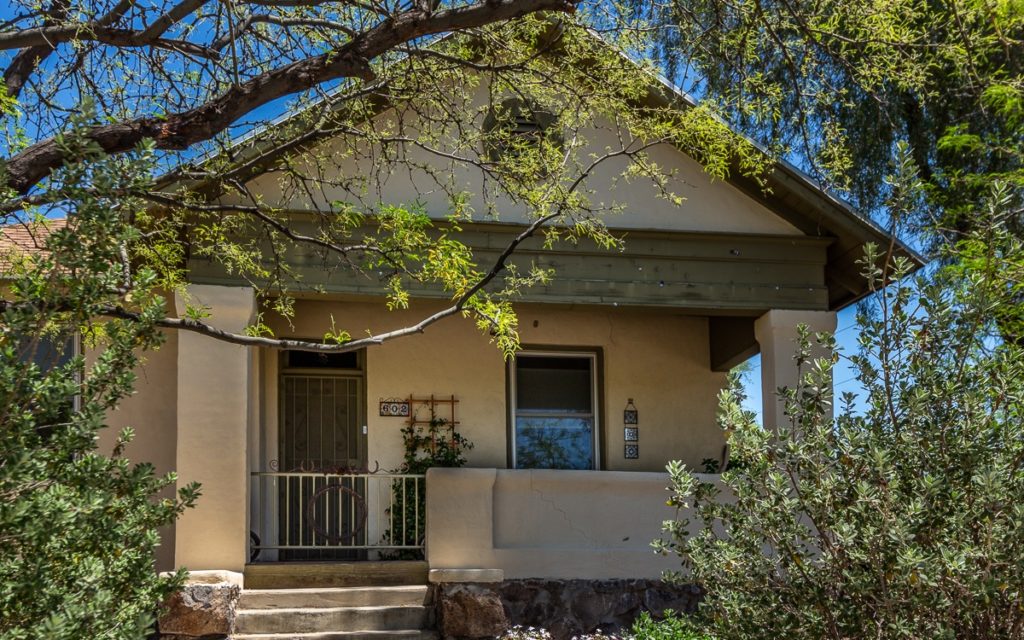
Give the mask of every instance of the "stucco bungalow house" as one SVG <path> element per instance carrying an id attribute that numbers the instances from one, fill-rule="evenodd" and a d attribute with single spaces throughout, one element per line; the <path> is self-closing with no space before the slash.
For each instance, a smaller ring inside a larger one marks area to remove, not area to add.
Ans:
<path id="1" fill-rule="evenodd" d="M 433 637 L 434 607 L 439 601 L 448 635 L 471 635 L 472 624 L 548 623 L 579 631 L 650 606 L 652 584 L 676 559 L 656 556 L 649 545 L 672 510 L 665 506 L 666 462 L 678 459 L 698 470 L 727 458 L 725 437 L 716 424 L 717 395 L 730 368 L 760 352 L 765 424 L 769 429 L 784 419 L 772 391 L 795 382 L 792 352 L 798 323 L 820 332 L 835 329 L 836 313 L 869 293 L 857 263 L 867 242 L 888 246 L 893 241 L 885 231 L 784 162 L 773 166 L 766 190 L 741 176 L 715 181 L 680 150 L 662 145 L 651 155 L 687 183 L 686 215 L 648 190 L 626 186 L 614 194 L 628 209 L 610 224 L 628 236 L 624 252 L 609 253 L 584 247 L 525 245 L 520 254 L 559 265 L 555 282 L 527 290 L 517 305 L 523 351 L 508 362 L 472 322 L 454 316 L 420 334 L 354 353 L 330 356 L 237 346 L 190 333 L 171 333 L 165 346 L 147 357 L 136 394 L 113 415 L 114 425 L 131 424 L 139 431 L 127 454 L 203 484 L 203 499 L 164 535 L 157 568 L 187 567 L 199 581 L 224 582 L 243 589 L 229 631 L 239 638 Z M 356 278 L 322 276 L 322 294 L 300 298 L 292 324 L 266 316 L 277 336 L 316 337 L 329 322 L 379 331 L 407 325 L 445 303 L 436 292 L 419 291 L 407 311 L 383 312 L 381 285 Z M 209 308 L 211 324 L 237 332 L 250 323 L 264 303 L 249 287 L 209 262 L 190 263 L 190 296 Z M 473 442 L 463 469 L 431 469 L 424 477 L 401 473 L 404 427 L 434 419 Z M 512 217 L 498 222 L 465 225 L 481 260 L 523 226 Z M 274 177 L 256 176 L 249 187 L 272 195 Z M 394 176 L 396 200 L 417 176 Z M 580 603 L 610 603 L 609 588 L 620 603 L 581 613 Z M 186 632 L 171 621 L 164 632 Z"/>

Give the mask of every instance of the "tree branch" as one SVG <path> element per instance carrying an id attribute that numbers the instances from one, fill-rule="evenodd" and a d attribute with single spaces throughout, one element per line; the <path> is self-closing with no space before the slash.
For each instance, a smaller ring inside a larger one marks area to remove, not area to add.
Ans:
<path id="1" fill-rule="evenodd" d="M 419 10 L 409 10 L 360 34 L 336 50 L 279 67 L 229 89 L 219 96 L 193 109 L 160 117 L 144 117 L 91 128 L 85 134 L 107 153 L 123 153 L 134 148 L 144 139 L 152 139 L 158 149 L 180 150 L 209 139 L 226 129 L 240 117 L 269 102 L 332 80 L 353 77 L 368 80 L 375 77 L 369 62 L 401 45 L 421 37 L 468 29 L 515 18 L 545 10 L 574 11 L 576 0 L 483 0 L 472 5 L 433 13 L 428 15 Z M 67 161 L 66 152 L 54 137 L 37 143 L 12 157 L 6 162 L 7 185 L 20 194 L 26 193 Z M 0 35 L 0 47 L 5 39 Z"/>
<path id="2" fill-rule="evenodd" d="M 55 43 L 45 42 L 20 50 L 4 72 L 4 81 L 8 95 L 15 98 L 19 95 L 25 83 L 41 62 L 55 50 Z M 66 17 L 69 5 L 67 0 L 56 0 L 47 12 L 48 16 L 44 24 L 53 24 Z M 114 15 L 120 7 L 116 7 L 107 17 Z"/>

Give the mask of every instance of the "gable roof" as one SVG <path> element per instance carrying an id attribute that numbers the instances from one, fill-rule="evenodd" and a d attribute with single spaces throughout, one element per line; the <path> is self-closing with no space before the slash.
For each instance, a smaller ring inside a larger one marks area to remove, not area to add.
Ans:
<path id="1" fill-rule="evenodd" d="M 734 167 L 726 181 L 807 236 L 833 239 L 827 250 L 825 273 L 829 308 L 835 310 L 848 306 L 868 295 L 870 291 L 858 261 L 863 258 L 865 245 L 871 243 L 909 260 L 915 270 L 924 266 L 927 261 L 910 247 L 884 229 L 869 217 L 823 187 L 815 180 L 790 162 L 780 159 L 774 161 L 770 173 L 758 177 L 765 182 L 763 186 Z M 265 172 L 277 158 L 292 151 L 285 146 L 266 150 L 266 133 L 295 119 L 313 104 L 298 110 L 292 110 L 237 138 L 230 146 L 238 159 L 263 153 L 263 162 L 253 166 L 243 180 L 250 180 Z M 694 108 L 698 101 L 662 76 L 649 73 L 623 52 L 618 51 L 623 58 L 636 66 L 637 70 L 650 76 L 650 87 L 646 100 L 651 104 L 686 109 Z M 767 155 L 768 151 L 764 147 L 729 125 L 722 123 Z M 329 138 L 329 133 L 304 138 L 302 145 L 311 145 Z M 386 111 L 390 104 L 381 92 L 378 113 Z M 328 95 L 336 95 L 350 89 L 351 85 L 343 84 Z M 605 46 L 612 46 L 604 41 L 599 34 L 593 33 L 593 37 Z M 213 154 L 198 161 L 204 163 L 220 155 Z M 434 43 L 446 40 L 449 36 L 438 37 Z"/>
<path id="2" fill-rule="evenodd" d="M 928 262 L 912 248 L 891 234 L 867 215 L 857 210 L 837 195 L 822 187 L 819 182 L 785 159 L 776 159 L 769 174 L 761 177 L 765 183 L 763 187 L 737 169 L 729 173 L 729 182 L 809 237 L 830 237 L 836 240 L 828 247 L 828 261 L 826 265 L 826 284 L 829 290 L 829 307 L 834 310 L 849 306 L 869 294 L 868 286 L 858 262 L 863 258 L 866 243 L 874 243 L 884 251 L 891 248 L 892 254 L 908 259 L 916 271 Z M 687 109 L 697 107 L 697 100 L 663 76 L 653 77 L 648 100 L 661 105 Z M 767 155 L 765 147 L 727 124 L 731 130 Z"/>

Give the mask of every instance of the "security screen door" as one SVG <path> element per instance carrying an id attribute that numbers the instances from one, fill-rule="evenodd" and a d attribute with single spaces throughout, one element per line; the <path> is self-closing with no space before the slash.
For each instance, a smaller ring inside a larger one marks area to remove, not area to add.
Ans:
<path id="1" fill-rule="evenodd" d="M 330 559 L 345 560 L 358 559 L 364 553 L 345 548 L 365 544 L 365 513 L 358 497 L 365 493 L 365 478 L 360 476 L 366 467 L 364 424 L 364 383 L 359 358 L 318 358 L 316 354 L 288 352 L 281 379 L 281 411 L 279 448 L 280 470 L 296 474 L 282 478 L 278 488 L 279 502 L 279 544 L 286 547 L 282 552 L 282 560 Z"/>
<path id="2" fill-rule="evenodd" d="M 523 352 L 510 364 L 512 417 L 513 462 L 514 468 L 597 469 L 598 438 L 596 426 L 598 422 L 596 364 L 596 353 Z"/>
<path id="3" fill-rule="evenodd" d="M 317 375 L 284 373 L 282 383 L 283 408 L 280 453 L 282 470 L 318 472 L 347 469 L 362 469 L 365 465 L 360 445 L 362 418 L 362 378 L 339 375 Z"/>

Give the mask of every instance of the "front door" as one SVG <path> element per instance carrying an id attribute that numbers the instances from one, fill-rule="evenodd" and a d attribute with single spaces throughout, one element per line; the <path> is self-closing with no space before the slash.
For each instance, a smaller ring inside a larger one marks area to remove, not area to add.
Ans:
<path id="1" fill-rule="evenodd" d="M 281 378 L 281 412 L 279 450 L 279 469 L 286 474 L 278 485 L 279 542 L 282 560 L 357 559 L 365 554 L 353 548 L 366 545 L 365 478 L 360 477 L 366 470 L 365 397 L 361 354 L 339 354 L 347 357 L 327 356 L 297 352 L 287 352 Z"/>
<path id="2" fill-rule="evenodd" d="M 279 450 L 281 469 L 291 471 L 328 472 L 342 470 L 358 470 L 365 468 L 365 451 L 361 429 L 363 422 L 362 408 L 364 403 L 362 377 L 328 374 L 286 373 L 282 377 L 282 414 Z"/>

